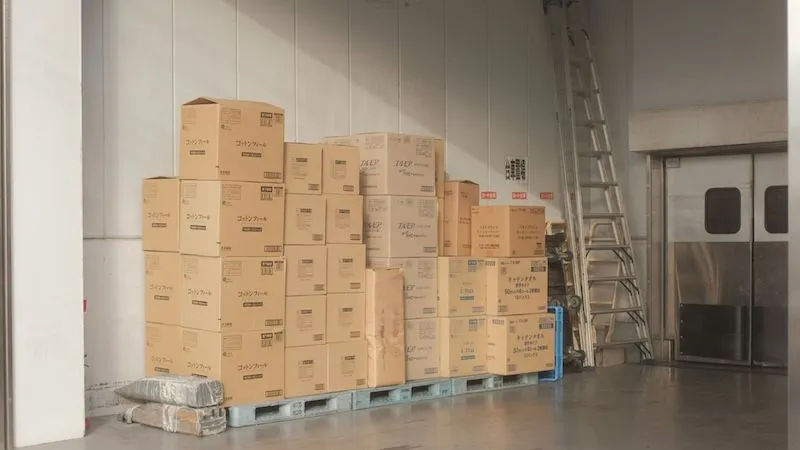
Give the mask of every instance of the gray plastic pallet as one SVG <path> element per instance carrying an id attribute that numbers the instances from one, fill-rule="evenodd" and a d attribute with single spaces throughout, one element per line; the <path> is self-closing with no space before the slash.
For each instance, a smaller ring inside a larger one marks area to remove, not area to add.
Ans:
<path id="1" fill-rule="evenodd" d="M 228 409 L 228 426 L 233 427 L 242 427 L 304 418 L 352 410 L 353 398 L 351 392 L 339 392 L 308 397 L 288 399 L 272 403 L 256 405 L 233 406 Z"/>
<path id="2" fill-rule="evenodd" d="M 453 395 L 459 395 L 522 386 L 538 384 L 538 373 L 528 373 L 524 374 L 503 376 L 499 375 L 481 375 L 455 378 L 451 379 Z"/>
<path id="3" fill-rule="evenodd" d="M 448 379 L 433 379 L 410 382 L 403 385 L 379 387 L 365 390 L 353 391 L 353 409 L 358 410 L 382 406 L 400 404 L 436 398 L 440 398 L 452 396 L 452 382 Z"/>

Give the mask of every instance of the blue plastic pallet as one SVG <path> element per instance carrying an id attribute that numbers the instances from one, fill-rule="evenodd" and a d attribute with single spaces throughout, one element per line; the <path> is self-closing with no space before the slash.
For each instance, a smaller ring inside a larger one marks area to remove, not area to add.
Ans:
<path id="1" fill-rule="evenodd" d="M 410 382 L 403 385 L 381 387 L 364 390 L 352 391 L 352 397 L 353 409 L 358 410 L 383 406 L 400 404 L 429 399 L 448 397 L 453 395 L 452 390 L 452 384 L 450 379 L 433 379 Z"/>
<path id="2" fill-rule="evenodd" d="M 251 405 L 233 406 L 228 408 L 228 425 L 233 428 L 286 421 L 352 410 L 352 392 L 339 392 L 307 397 L 288 399 L 271 403 Z"/>
<path id="3" fill-rule="evenodd" d="M 547 310 L 555 315 L 555 360 L 554 369 L 550 371 L 542 372 L 539 377 L 539 380 L 543 382 L 555 382 L 563 377 L 564 328 L 564 320 L 563 316 L 564 312 L 563 308 L 558 306 L 550 306 Z"/>

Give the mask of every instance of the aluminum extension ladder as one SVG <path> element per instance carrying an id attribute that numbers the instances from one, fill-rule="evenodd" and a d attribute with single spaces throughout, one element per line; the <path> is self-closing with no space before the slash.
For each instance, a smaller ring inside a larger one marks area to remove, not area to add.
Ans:
<path id="1" fill-rule="evenodd" d="M 566 212 L 569 229 L 569 245 L 573 252 L 572 268 L 576 291 L 583 300 L 577 314 L 577 325 L 581 349 L 586 353 L 586 366 L 595 366 L 605 350 L 613 348 L 637 348 L 642 361 L 653 360 L 652 345 L 636 272 L 630 230 L 625 212 L 623 194 L 616 174 L 613 151 L 595 62 L 588 31 L 579 24 L 585 23 L 581 2 L 570 0 L 543 0 L 550 28 L 558 98 L 557 119 L 561 144 L 561 160 Z"/>

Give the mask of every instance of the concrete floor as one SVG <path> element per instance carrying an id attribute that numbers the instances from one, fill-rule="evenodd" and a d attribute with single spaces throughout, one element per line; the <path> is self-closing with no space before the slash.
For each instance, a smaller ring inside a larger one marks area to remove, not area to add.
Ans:
<path id="1" fill-rule="evenodd" d="M 639 366 L 622 366 L 588 373 L 567 375 L 563 382 L 484 394 L 477 394 L 257 427 L 230 430 L 221 436 L 202 439 L 173 435 L 136 425 L 124 425 L 114 420 L 95 420 L 90 435 L 82 440 L 37 447 L 41 450 L 223 449 L 262 450 L 278 449 L 419 450 L 445 449 L 516 450 L 741 450 L 786 448 L 787 392 L 785 376 L 700 369 Z"/>

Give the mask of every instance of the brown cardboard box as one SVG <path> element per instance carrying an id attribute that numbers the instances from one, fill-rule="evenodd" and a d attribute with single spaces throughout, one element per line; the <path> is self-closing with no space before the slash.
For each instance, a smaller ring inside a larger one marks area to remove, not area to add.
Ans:
<path id="1" fill-rule="evenodd" d="M 287 194 L 322 194 L 322 144 L 290 143 L 286 142 L 284 146 L 285 150 L 285 169 L 284 174 Z"/>
<path id="2" fill-rule="evenodd" d="M 471 256 L 471 222 L 472 206 L 479 206 L 479 187 L 476 183 L 469 181 L 447 181 L 445 185 L 443 222 L 444 226 L 444 246 L 443 255 L 448 256 Z"/>
<path id="3" fill-rule="evenodd" d="M 326 310 L 326 295 L 314 295 L 310 296 L 291 297 L 286 299 L 286 344 L 287 348 L 303 346 L 326 344 L 327 317 Z"/>
<path id="4" fill-rule="evenodd" d="M 301 296 L 325 294 L 327 290 L 327 248 L 323 246 L 286 246 L 285 251 L 287 267 L 287 296 Z"/>
<path id="5" fill-rule="evenodd" d="M 363 340 L 365 335 L 365 313 L 366 299 L 364 293 L 353 293 L 349 294 L 327 294 L 327 343 L 340 342 L 345 342 L 357 340 Z"/>
<path id="6" fill-rule="evenodd" d="M 367 246 L 367 253 L 368 259 L 377 258 L 396 258 L 431 257 L 437 255 L 438 236 L 437 223 L 437 202 L 436 198 L 391 196 L 366 197 L 364 212 L 364 242 Z"/>
<path id="7" fill-rule="evenodd" d="M 221 333 L 188 329 L 184 328 L 182 332 L 182 360 L 183 367 L 179 374 L 198 376 L 220 380 L 223 384 L 225 401 L 222 406 L 229 406 L 267 403 L 284 399 L 284 357 L 285 353 L 283 329 L 279 328 L 267 330 L 247 332 L 225 332 Z"/>
<path id="8" fill-rule="evenodd" d="M 286 280 L 285 260 L 281 257 L 205 257 L 189 255 L 181 255 L 182 290 L 181 299 L 182 325 L 187 328 L 211 331 L 255 331 L 270 327 L 284 327 Z"/>
<path id="9" fill-rule="evenodd" d="M 438 262 L 438 304 L 437 309 L 440 317 L 452 317 L 480 315 L 486 313 L 486 273 L 485 266 L 482 260 L 468 257 L 439 257 Z"/>
<path id="10" fill-rule="evenodd" d="M 326 345 L 314 345 L 310 346 L 286 348 L 285 375 L 285 390 L 287 398 L 308 396 L 327 392 L 328 364 L 328 354 Z"/>
<path id="11" fill-rule="evenodd" d="M 534 206 L 478 206 L 472 208 L 472 256 L 487 257 L 532 257 L 545 256 L 545 208 Z"/>
<path id="12" fill-rule="evenodd" d="M 181 325 L 181 257 L 179 253 L 161 252 L 153 252 L 145 251 L 144 255 L 145 267 L 145 321 L 150 322 L 174 325 Z"/>
<path id="13" fill-rule="evenodd" d="M 362 389 L 366 388 L 368 367 L 367 360 L 367 344 L 365 340 L 339 343 L 327 343 L 328 377 L 327 375 L 328 392 L 335 392 Z"/>
<path id="14" fill-rule="evenodd" d="M 544 313 L 547 309 L 548 285 L 547 258 L 488 258 L 483 261 L 486 268 L 486 314 L 496 316 Z"/>
<path id="15" fill-rule="evenodd" d="M 441 367 L 440 374 L 444 377 L 455 377 L 481 374 L 487 371 L 486 361 L 487 355 L 487 337 L 486 318 L 482 316 L 439 318 L 440 346 L 441 351 L 440 356 Z"/>
<path id="16" fill-rule="evenodd" d="M 358 148 L 347 146 L 325 144 L 323 147 L 323 163 L 322 167 L 323 179 L 323 192 L 326 194 L 337 194 L 358 195 L 360 192 L 360 152 Z"/>
<path id="17" fill-rule="evenodd" d="M 487 364 L 490 373 L 498 375 L 512 375 L 553 370 L 555 362 L 555 315 L 546 313 L 500 317 L 490 317 L 487 334 L 488 348 Z"/>
<path id="18" fill-rule="evenodd" d="M 437 197 L 442 198 L 444 197 L 446 177 L 446 172 L 445 167 L 446 163 L 445 150 L 445 142 L 441 139 L 435 139 L 433 143 L 434 144 L 435 166 L 435 171 L 436 189 Z"/>
<path id="19" fill-rule="evenodd" d="M 378 268 L 403 268 L 404 284 L 405 319 L 412 319 L 436 317 L 437 297 L 437 258 L 372 258 L 368 264 L 369 267 Z"/>
<path id="20" fill-rule="evenodd" d="M 438 340 L 438 321 L 435 317 L 431 319 L 413 319 L 405 321 L 406 357 L 406 377 L 407 381 L 421 380 L 439 377 L 439 358 L 440 346 Z"/>
<path id="21" fill-rule="evenodd" d="M 329 244 L 327 247 L 327 293 L 343 293 L 364 292 L 365 284 L 366 252 L 366 247 L 362 244 Z"/>
<path id="22" fill-rule="evenodd" d="M 403 287 L 403 276 L 402 269 L 366 269 L 366 338 L 368 346 L 368 387 L 374 387 L 403 384 L 405 380 L 405 333 Z"/>
<path id="23" fill-rule="evenodd" d="M 155 376 L 167 374 L 176 374 L 181 366 L 181 326 L 159 324 L 155 323 L 146 323 L 146 349 L 145 376 Z"/>
<path id="24" fill-rule="evenodd" d="M 283 240 L 285 203 L 284 186 L 275 184 L 236 182 L 204 181 L 195 181 L 183 180 L 181 186 L 180 252 L 184 254 L 211 256 L 281 256 L 283 252 Z"/>
<path id="25" fill-rule="evenodd" d="M 285 245 L 324 245 L 326 228 L 326 198 L 320 195 L 286 194 L 285 228 Z"/>
<path id="26" fill-rule="evenodd" d="M 325 196 L 327 200 L 326 225 L 326 237 L 327 243 L 354 244 L 359 244 L 363 242 L 364 213 L 364 201 L 362 196 L 350 195 L 338 195 L 330 194 Z"/>
<path id="27" fill-rule="evenodd" d="M 179 178 L 156 177 L 143 180 L 142 189 L 142 244 L 145 251 L 177 252 L 179 248 L 180 185 Z"/>
<path id="28" fill-rule="evenodd" d="M 204 98 L 198 98 L 183 105 L 181 111 L 180 148 L 180 178 L 194 179 L 250 181 L 279 183 L 283 180 L 284 160 L 284 110 L 276 106 L 258 102 Z"/>
<path id="29" fill-rule="evenodd" d="M 437 221 L 438 235 L 437 253 L 440 257 L 444 255 L 444 198 L 438 198 L 437 205 L 437 213 L 438 223 Z"/>

